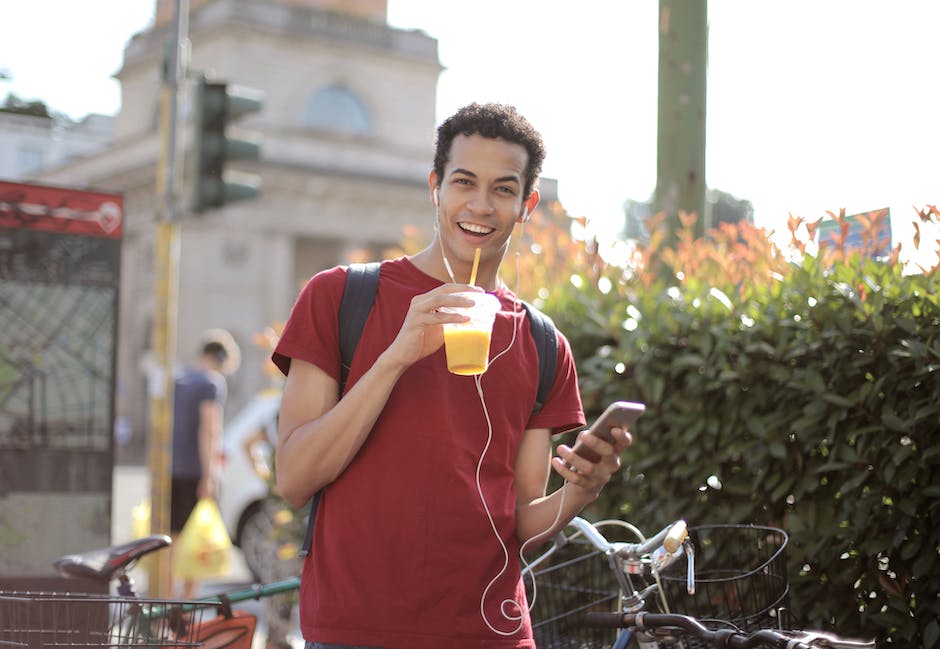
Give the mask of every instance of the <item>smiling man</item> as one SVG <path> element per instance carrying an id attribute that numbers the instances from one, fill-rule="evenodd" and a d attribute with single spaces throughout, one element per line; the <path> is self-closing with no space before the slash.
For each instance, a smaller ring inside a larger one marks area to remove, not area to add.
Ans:
<path id="1" fill-rule="evenodd" d="M 629 432 L 613 427 L 613 443 L 580 435 L 601 457 L 592 463 L 562 444 L 552 458 L 551 436 L 584 425 L 574 361 L 566 337 L 557 332 L 558 359 L 550 393 L 541 410 L 533 411 L 538 385 L 538 356 L 524 307 L 498 277 L 514 228 L 526 221 L 540 200 L 535 186 L 545 153 L 540 135 L 511 106 L 471 104 L 438 127 L 434 165 L 428 179 L 436 232 L 430 245 L 416 255 L 382 262 L 375 302 L 352 361 L 344 394 L 339 394 L 341 367 L 337 317 L 348 268 L 338 267 L 316 274 L 299 295 L 272 359 L 287 376 L 280 415 L 276 462 L 277 487 L 286 499 L 298 508 L 320 492 L 312 548 L 304 563 L 301 590 L 301 627 L 309 649 L 364 647 L 407 649 L 534 648 L 519 557 L 520 548 L 550 537 L 595 497 L 620 465 L 619 454 L 630 444 Z M 501 305 L 493 328 L 489 369 L 477 378 L 448 373 L 443 350 L 443 324 L 467 319 L 442 309 L 472 304 L 456 293 L 470 290 L 493 293 Z M 552 468 L 567 481 L 563 489 L 545 495 Z M 468 285 L 477 249 L 481 254 L 474 287 Z"/>

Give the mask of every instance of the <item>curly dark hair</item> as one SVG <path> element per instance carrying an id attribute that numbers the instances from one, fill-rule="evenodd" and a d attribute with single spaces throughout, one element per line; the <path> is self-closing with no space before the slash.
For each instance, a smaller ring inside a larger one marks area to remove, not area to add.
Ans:
<path id="1" fill-rule="evenodd" d="M 452 143 L 455 137 L 461 134 L 469 136 L 477 134 L 487 138 L 500 139 L 523 146 L 529 155 L 525 172 L 523 198 L 528 198 L 540 173 L 545 154 L 545 149 L 541 135 L 535 129 L 513 106 L 493 103 L 479 104 L 473 103 L 462 108 L 446 120 L 438 127 L 434 163 L 434 169 L 439 183 L 444 175 L 444 169 L 449 158 Z"/>

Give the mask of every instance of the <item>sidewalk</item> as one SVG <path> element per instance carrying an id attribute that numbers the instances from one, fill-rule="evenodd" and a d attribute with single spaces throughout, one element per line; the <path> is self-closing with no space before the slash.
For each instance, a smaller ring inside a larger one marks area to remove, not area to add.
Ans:
<path id="1" fill-rule="evenodd" d="M 134 507 L 150 497 L 150 481 L 147 467 L 140 465 L 118 465 L 114 467 L 112 494 L 112 544 L 120 544 L 133 539 L 132 511 Z M 233 569 L 232 574 L 222 579 L 204 582 L 200 587 L 199 595 L 207 595 L 251 584 L 252 578 L 240 551 L 236 547 L 233 552 Z M 257 616 L 258 621 L 252 649 L 265 649 L 266 629 L 263 606 L 259 601 L 249 601 L 237 606 Z M 136 567 L 131 573 L 139 592 L 146 592 L 148 576 L 145 570 Z M 300 635 L 295 610 L 294 631 L 290 637 L 295 649 L 303 649 L 304 643 Z"/>

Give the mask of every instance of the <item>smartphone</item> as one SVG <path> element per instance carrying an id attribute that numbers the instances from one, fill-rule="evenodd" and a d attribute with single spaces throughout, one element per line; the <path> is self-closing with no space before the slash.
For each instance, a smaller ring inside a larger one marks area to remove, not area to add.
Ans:
<path id="1" fill-rule="evenodd" d="M 636 402 L 622 401 L 617 401 L 610 404 L 590 428 L 590 434 L 597 436 L 611 443 L 610 427 L 619 427 L 629 429 L 645 411 L 645 404 Z M 573 449 L 575 453 L 593 462 L 600 461 L 600 455 L 577 440 Z"/>

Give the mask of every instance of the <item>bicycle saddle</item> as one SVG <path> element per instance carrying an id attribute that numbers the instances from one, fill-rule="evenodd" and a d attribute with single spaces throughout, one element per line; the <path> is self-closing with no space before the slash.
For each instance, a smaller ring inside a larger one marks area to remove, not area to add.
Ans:
<path id="1" fill-rule="evenodd" d="M 170 536 L 157 534 L 141 538 L 119 545 L 61 557 L 52 563 L 60 575 L 71 578 L 88 578 L 108 582 L 124 572 L 127 567 L 139 558 L 153 551 L 170 545 L 171 541 Z"/>

